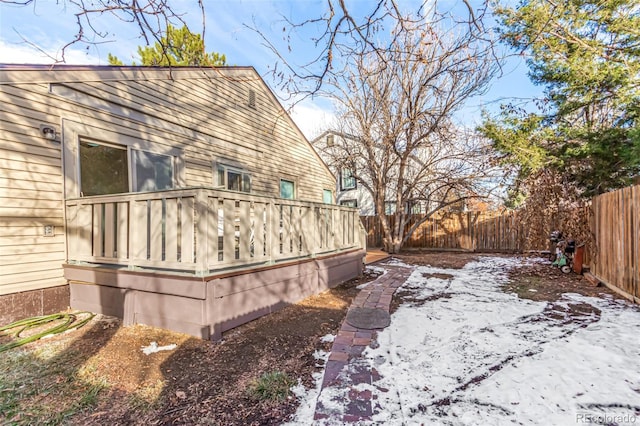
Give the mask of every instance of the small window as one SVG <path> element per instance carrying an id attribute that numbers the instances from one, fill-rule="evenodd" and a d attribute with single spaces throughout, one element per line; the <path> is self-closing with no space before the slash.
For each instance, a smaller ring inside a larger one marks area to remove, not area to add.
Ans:
<path id="1" fill-rule="evenodd" d="M 295 197 L 295 182 L 283 179 L 281 179 L 280 182 L 280 197 L 284 199 L 294 199 Z"/>
<path id="2" fill-rule="evenodd" d="M 340 173 L 341 177 L 340 181 L 341 183 L 341 190 L 348 190 L 356 188 L 356 180 L 353 173 L 352 169 L 348 168 L 343 168 Z"/>
<path id="3" fill-rule="evenodd" d="M 323 192 L 323 203 L 328 204 L 333 204 L 333 191 L 326 189 L 324 189 Z"/>
<path id="4" fill-rule="evenodd" d="M 235 168 L 222 164 L 217 164 L 216 171 L 216 186 L 234 191 L 243 192 L 251 192 L 251 175 L 247 172 L 241 169 Z"/>
<path id="5" fill-rule="evenodd" d="M 334 135 L 327 135 L 326 140 L 326 146 L 328 147 L 332 147 L 334 144 Z"/>
<path id="6" fill-rule="evenodd" d="M 355 199 L 345 199 L 347 200 L 342 200 L 340 201 L 340 205 L 348 207 L 356 208 L 358 207 L 357 200 Z"/>
<path id="7" fill-rule="evenodd" d="M 407 208 L 406 210 L 412 214 L 421 214 L 422 212 L 422 204 L 419 202 L 408 202 L 407 204 Z"/>
<path id="8" fill-rule="evenodd" d="M 387 201 L 386 203 L 385 201 L 385 215 L 391 215 L 396 213 L 396 202 L 391 202 Z"/>

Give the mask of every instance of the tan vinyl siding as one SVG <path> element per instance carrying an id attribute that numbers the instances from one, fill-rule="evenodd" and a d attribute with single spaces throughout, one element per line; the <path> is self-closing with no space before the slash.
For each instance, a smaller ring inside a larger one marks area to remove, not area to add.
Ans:
<path id="1" fill-rule="evenodd" d="M 181 151 L 182 185 L 213 187 L 213 162 L 231 161 L 247 170 L 252 175 L 252 192 L 278 196 L 280 177 L 296 177 L 298 199 L 322 202 L 322 189 L 335 187 L 333 177 L 255 71 L 251 68 L 191 69 L 105 68 L 85 67 L 81 69 L 61 69 L 52 71 L 44 69 L 0 70 L 0 295 L 64 284 L 61 265 L 66 257 L 63 211 L 64 178 L 62 168 L 63 126 L 70 124 L 90 129 L 99 140 L 101 133 L 140 141 L 159 153 L 176 149 Z M 48 141 L 40 135 L 40 124 L 53 125 L 60 134 L 59 142 Z M 55 225 L 55 237 L 43 237 L 44 225 Z M 256 93 L 256 108 L 248 107 L 249 89 Z M 60 94 L 50 93 L 50 83 Z"/>
<path id="2" fill-rule="evenodd" d="M 61 266 L 64 261 L 65 243 L 63 223 L 62 182 L 60 144 L 46 140 L 40 136 L 39 125 L 43 122 L 58 122 L 59 118 L 50 113 L 54 109 L 44 102 L 31 102 L 20 97 L 24 92 L 19 88 L 0 86 L 1 135 L 0 140 L 0 271 L 0 295 L 61 285 L 65 284 Z M 43 237 L 44 225 L 53 225 L 55 230 L 54 237 Z"/>

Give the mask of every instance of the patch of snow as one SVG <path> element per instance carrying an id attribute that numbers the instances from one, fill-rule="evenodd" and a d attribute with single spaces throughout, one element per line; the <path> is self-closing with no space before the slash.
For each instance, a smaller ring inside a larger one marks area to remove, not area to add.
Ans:
<path id="1" fill-rule="evenodd" d="M 148 355 L 162 351 L 168 351 L 173 350 L 178 346 L 175 344 L 171 344 L 163 346 L 158 346 L 157 342 L 153 341 L 154 342 L 151 342 L 149 346 L 143 347 L 141 348 L 142 352 L 146 355 Z"/>
<path id="2" fill-rule="evenodd" d="M 324 374 L 324 368 L 312 374 L 315 385 L 315 387 L 307 390 L 302 383 L 300 377 L 297 384 L 291 388 L 292 393 L 295 395 L 300 404 L 296 412 L 289 422 L 283 424 L 285 425 L 294 426 L 306 423 L 306 421 L 302 419 L 312 419 L 309 421 L 313 422 L 315 412 L 316 402 L 320 393 Z M 322 365 L 325 365 L 329 356 L 328 352 L 315 350 L 314 354 L 314 358 L 319 361 L 322 361 Z"/>
<path id="3" fill-rule="evenodd" d="M 520 260 L 500 258 L 482 258 L 460 270 L 425 267 L 417 267 L 403 287 L 415 291 L 414 298 L 423 302 L 402 305 L 392 316 L 391 326 L 378 334 L 379 349 L 367 349 L 366 356 L 383 378 L 374 384 L 390 391 L 375 393 L 382 408 L 373 420 L 380 423 L 469 424 L 575 424 L 580 415 L 633 415 L 640 423 L 640 364 L 636 362 L 640 354 L 640 311 L 624 302 L 566 294 L 560 301 L 552 303 L 529 301 L 500 291 L 499 287 L 506 282 L 505 270 L 519 264 Z M 451 275 L 451 280 L 425 276 L 435 273 Z"/>
<path id="4" fill-rule="evenodd" d="M 413 266 L 405 263 L 400 260 L 396 258 L 393 257 L 381 264 L 385 265 L 396 266 L 400 267 L 413 268 Z"/>
<path id="5" fill-rule="evenodd" d="M 325 343 L 330 343 L 334 341 L 336 337 L 336 335 L 331 334 L 327 334 L 320 339 L 320 342 Z"/>
<path id="6" fill-rule="evenodd" d="M 378 266 L 368 265 L 364 269 L 369 273 L 373 274 L 377 274 L 379 278 L 383 276 L 387 273 L 386 269 Z M 355 288 L 361 290 L 367 287 L 372 283 L 376 281 L 374 280 L 359 285 Z"/>
<path id="7" fill-rule="evenodd" d="M 372 385 L 357 385 L 371 391 L 379 409 L 372 419 L 373 424 L 490 425 L 640 424 L 640 309 L 632 304 L 609 297 L 594 298 L 568 293 L 552 303 L 522 299 L 501 290 L 510 268 L 547 260 L 530 258 L 483 257 L 459 270 L 417 266 L 402 287 L 412 293 L 411 301 L 401 305 L 391 317 L 391 325 L 377 335 L 378 348 L 367 348 L 363 358 L 349 364 L 347 369 L 374 367 L 382 377 Z M 315 401 L 335 420 L 344 410 L 348 397 L 348 387 L 320 389 L 323 373 L 317 373 L 315 388 L 307 392 L 292 424 L 323 424 L 313 420 Z M 340 382 L 349 377 L 346 369 Z"/>
<path id="8" fill-rule="evenodd" d="M 368 273 L 383 275 L 387 272 L 387 270 L 381 267 L 373 265 L 368 265 L 365 267 L 365 271 L 370 272 Z"/>
<path id="9" fill-rule="evenodd" d="M 325 351 L 319 350 L 315 350 L 313 355 L 314 359 L 319 360 L 323 360 L 327 359 L 329 353 Z"/>
<path id="10" fill-rule="evenodd" d="M 320 362 L 316 362 L 315 367 L 321 368 L 325 365 L 327 358 L 328 360 L 329 353 L 325 351 L 319 350 L 315 350 L 313 356 L 315 360 Z"/>

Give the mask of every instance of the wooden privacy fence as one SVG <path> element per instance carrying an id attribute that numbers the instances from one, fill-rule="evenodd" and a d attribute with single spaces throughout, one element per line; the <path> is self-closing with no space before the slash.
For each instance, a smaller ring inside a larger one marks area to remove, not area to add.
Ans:
<path id="1" fill-rule="evenodd" d="M 591 273 L 602 282 L 621 290 L 640 304 L 640 184 L 597 196 L 592 200 L 592 212 L 591 227 L 594 234 L 597 249 L 590 266 Z"/>
<path id="2" fill-rule="evenodd" d="M 506 252 L 541 251 L 550 249 L 549 234 L 554 229 L 563 231 L 566 236 L 576 239 L 578 244 L 585 244 L 583 264 L 588 265 L 592 274 L 600 281 L 618 289 L 628 297 L 640 303 L 640 184 L 597 196 L 591 202 L 579 207 L 561 211 L 530 212 L 518 211 L 452 212 L 433 216 L 420 225 L 406 243 L 404 248 Z M 361 220 L 367 232 L 367 247 L 382 247 L 383 235 L 379 217 L 363 216 Z M 405 233 L 425 216 L 413 214 L 405 228 Z M 390 225 L 395 226 L 394 216 L 388 216 Z"/>
<path id="3" fill-rule="evenodd" d="M 518 252 L 524 250 L 524 245 L 526 230 L 519 219 L 519 213 L 515 211 L 493 211 L 479 212 L 469 212 L 449 213 L 441 215 L 436 215 L 422 223 L 405 244 L 403 248 L 418 248 L 450 250 L 454 249 L 476 251 Z M 383 231 L 378 217 L 372 216 L 362 216 L 361 219 L 367 231 L 367 247 L 382 247 Z M 421 214 L 411 215 L 409 222 L 405 228 L 405 232 L 425 216 Z M 534 247 L 526 247 L 533 250 L 547 250 L 549 245 L 547 240 L 543 240 Z M 394 216 L 388 216 L 391 226 L 395 225 Z"/>

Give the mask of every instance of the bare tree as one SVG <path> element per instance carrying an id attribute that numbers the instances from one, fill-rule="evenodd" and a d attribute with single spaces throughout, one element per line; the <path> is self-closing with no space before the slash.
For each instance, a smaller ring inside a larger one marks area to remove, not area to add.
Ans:
<path id="1" fill-rule="evenodd" d="M 441 9 L 437 0 L 426 2 L 417 2 L 413 9 L 407 9 L 397 0 L 378 0 L 367 2 L 365 6 L 360 2 L 355 3 L 342 0 L 326 0 L 326 8 L 324 13 L 299 22 L 293 21 L 283 15 L 284 26 L 283 31 L 286 48 L 279 47 L 272 38 L 255 25 L 244 24 L 261 36 L 264 44 L 276 55 L 278 59 L 271 71 L 274 82 L 285 92 L 300 99 L 318 94 L 328 89 L 327 84 L 330 79 L 341 74 L 352 65 L 354 58 L 360 56 L 375 55 L 384 60 L 382 53 L 395 49 L 396 38 L 401 38 L 404 32 L 413 32 L 416 27 L 424 25 L 428 20 L 431 24 L 446 23 L 451 27 L 464 29 L 466 36 L 478 40 L 485 40 L 491 54 L 495 55 L 493 49 L 495 45 L 491 39 L 491 31 L 485 27 L 485 17 L 489 10 L 488 0 L 469 1 L 464 0 L 452 8 L 450 3 Z M 295 40 L 310 40 L 315 44 L 314 56 L 304 63 L 296 62 L 300 47 L 295 45 Z M 388 28 L 393 28 L 393 32 L 389 35 Z M 316 35 L 309 36 L 309 31 Z"/>
<path id="2" fill-rule="evenodd" d="M 490 48 L 484 40 L 478 39 L 470 27 L 443 28 L 443 24 L 425 19 L 419 22 L 399 20 L 391 32 L 393 38 L 386 50 L 364 51 L 358 55 L 352 55 L 353 64 L 330 78 L 331 95 L 340 109 L 338 134 L 349 135 L 323 153 L 334 167 L 351 169 L 355 177 L 372 196 L 382 223 L 385 250 L 396 253 L 421 223 L 444 208 L 487 193 L 495 171 L 490 152 L 476 136 L 460 130 L 453 123 L 452 116 L 468 98 L 483 92 L 499 67 Z M 409 218 L 411 205 L 418 202 L 426 206 L 426 215 L 405 234 L 404 230 Z M 387 201 L 396 203 L 393 224 L 384 213 Z"/>
<path id="3" fill-rule="evenodd" d="M 182 13 L 167 0 L 58 0 L 58 3 L 65 7 L 74 16 L 76 27 L 76 35 L 60 49 L 60 57 L 52 58 L 53 62 L 65 62 L 65 53 L 68 48 L 74 45 L 95 45 L 112 41 L 112 34 L 98 24 L 98 20 L 104 20 L 105 16 L 128 23 L 137 28 L 139 35 L 147 45 L 157 42 L 164 46 L 163 38 L 169 25 L 180 27 L 187 26 Z M 1 3 L 37 8 L 38 0 L 0 0 Z M 205 8 L 202 0 L 193 0 L 194 4 L 198 4 L 202 17 L 202 29 L 196 32 L 201 34 L 204 40 L 205 24 Z M 28 43 L 33 44 L 27 35 L 19 34 Z"/>

